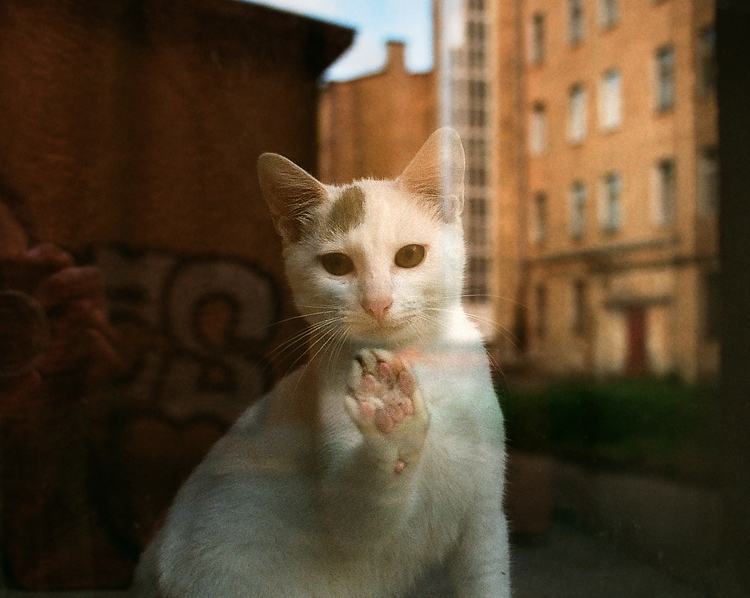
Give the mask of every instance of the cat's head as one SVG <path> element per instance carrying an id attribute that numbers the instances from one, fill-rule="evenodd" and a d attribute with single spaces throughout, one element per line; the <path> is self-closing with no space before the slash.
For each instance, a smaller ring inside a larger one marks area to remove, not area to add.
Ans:
<path id="1" fill-rule="evenodd" d="M 297 307 L 323 333 L 338 334 L 363 343 L 400 344 L 428 338 L 450 308 L 460 301 L 465 258 L 462 225 L 464 153 L 457 132 L 446 128 L 434 133 L 396 180 L 359 180 L 344 186 L 326 186 L 281 155 L 265 153 L 259 157 L 258 170 L 261 188 L 283 242 L 286 270 Z"/>

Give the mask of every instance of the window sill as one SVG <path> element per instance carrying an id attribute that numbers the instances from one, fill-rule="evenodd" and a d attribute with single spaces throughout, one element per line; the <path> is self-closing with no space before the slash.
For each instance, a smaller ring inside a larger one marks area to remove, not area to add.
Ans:
<path id="1" fill-rule="evenodd" d="M 618 124 L 610 126 L 604 126 L 600 127 L 600 132 L 604 135 L 611 135 L 616 133 L 622 130 L 622 123 L 618 123 Z"/>

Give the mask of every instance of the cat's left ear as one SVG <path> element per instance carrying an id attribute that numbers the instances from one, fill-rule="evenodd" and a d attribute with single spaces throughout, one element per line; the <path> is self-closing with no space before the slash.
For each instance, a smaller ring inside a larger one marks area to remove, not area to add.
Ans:
<path id="1" fill-rule="evenodd" d="M 272 216 L 275 227 L 285 242 L 295 243 L 299 241 L 306 226 L 310 223 L 313 210 L 327 200 L 328 193 L 323 184 L 294 163 L 280 155 L 273 153 L 263 153 L 258 160 L 258 176 L 261 189 Z"/>
<path id="2" fill-rule="evenodd" d="M 404 190 L 415 194 L 428 203 L 432 208 L 437 210 L 442 220 L 449 222 L 455 221 L 461 214 L 464 202 L 464 186 L 463 181 L 465 165 L 464 151 L 458 134 L 453 128 L 445 127 L 434 132 L 428 139 L 397 180 L 399 185 Z"/>

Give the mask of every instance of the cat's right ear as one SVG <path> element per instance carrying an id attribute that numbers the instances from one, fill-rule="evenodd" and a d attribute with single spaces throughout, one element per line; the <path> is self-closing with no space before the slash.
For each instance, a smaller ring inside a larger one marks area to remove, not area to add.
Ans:
<path id="1" fill-rule="evenodd" d="M 273 153 L 263 153 L 258 160 L 258 174 L 261 190 L 271 213 L 275 227 L 285 242 L 294 243 L 298 242 L 306 225 L 310 223 L 312 211 L 327 199 L 328 193 L 324 186 L 310 174 L 283 156 Z"/>

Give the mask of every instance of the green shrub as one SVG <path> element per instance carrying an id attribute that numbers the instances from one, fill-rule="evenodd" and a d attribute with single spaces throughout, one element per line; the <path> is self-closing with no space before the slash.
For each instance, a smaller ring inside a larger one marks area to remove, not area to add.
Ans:
<path id="1" fill-rule="evenodd" d="M 698 445 L 711 435 L 704 433 L 715 421 L 715 388 L 689 386 L 673 378 L 647 378 L 584 382 L 564 382 L 533 390 L 507 389 L 499 391 L 506 420 L 508 441 L 511 449 L 548 452 L 565 458 L 616 465 L 639 465 L 658 462 L 663 467 L 668 467 L 683 456 L 700 452 L 704 447 Z"/>

